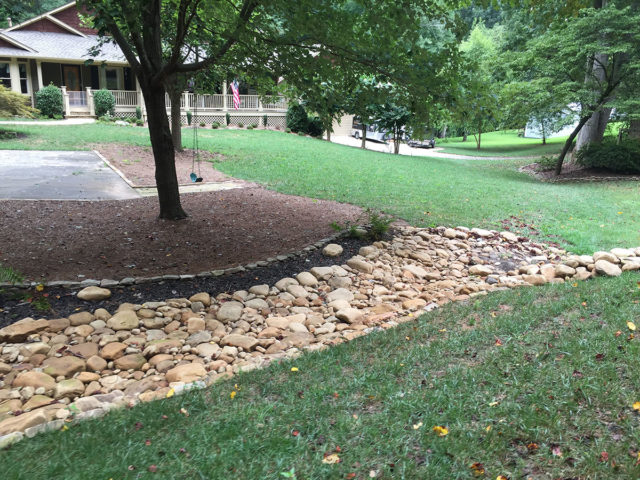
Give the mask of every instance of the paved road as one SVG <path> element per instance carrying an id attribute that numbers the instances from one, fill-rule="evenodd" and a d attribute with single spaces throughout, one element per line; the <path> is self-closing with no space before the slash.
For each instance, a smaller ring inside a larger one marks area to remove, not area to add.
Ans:
<path id="1" fill-rule="evenodd" d="M 138 198 L 139 194 L 133 189 L 95 154 L 90 152 L 0 150 L 0 199 L 32 199 L 71 200 L 116 200 Z"/>
<path id="2" fill-rule="evenodd" d="M 530 158 L 538 158 L 538 156 L 526 157 L 486 157 L 452 154 L 443 152 L 438 149 L 413 148 L 404 143 L 400 145 L 399 155 L 416 156 L 439 158 L 459 159 L 480 160 L 504 160 Z M 369 150 L 389 153 L 393 153 L 393 142 L 384 143 L 367 141 L 365 146 Z M 361 139 L 356 139 L 349 136 L 332 136 L 332 142 L 354 147 L 361 147 Z"/>

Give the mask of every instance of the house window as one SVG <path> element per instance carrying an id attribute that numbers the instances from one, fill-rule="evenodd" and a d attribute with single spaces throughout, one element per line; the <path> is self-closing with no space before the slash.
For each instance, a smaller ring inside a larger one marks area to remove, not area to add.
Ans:
<path id="1" fill-rule="evenodd" d="M 2 85 L 8 89 L 11 89 L 11 83 L 10 70 L 9 63 L 0 63 L 0 85 Z"/>
<path id="2" fill-rule="evenodd" d="M 28 94 L 28 84 L 27 69 L 27 65 L 23 63 L 18 64 L 20 83 L 21 89 L 21 93 L 26 94 Z"/>
<path id="3" fill-rule="evenodd" d="M 106 88 L 109 90 L 118 90 L 118 79 L 117 70 L 115 69 L 106 69 Z"/>

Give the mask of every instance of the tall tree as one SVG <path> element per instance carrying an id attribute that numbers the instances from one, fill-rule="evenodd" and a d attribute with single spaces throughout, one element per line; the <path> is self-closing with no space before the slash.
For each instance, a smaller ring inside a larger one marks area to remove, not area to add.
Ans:
<path id="1" fill-rule="evenodd" d="M 426 18 L 443 25 L 452 23 L 448 9 L 457 7 L 458 2 L 450 2 L 446 5 L 436 0 L 408 0 L 400 3 L 377 0 L 362 2 L 358 0 L 230 0 L 223 2 L 196 0 L 77 0 L 94 13 L 96 26 L 102 34 L 109 35 L 119 45 L 138 79 L 147 108 L 149 129 L 156 167 L 156 178 L 161 218 L 172 219 L 186 218 L 186 213 L 181 206 L 175 169 L 174 147 L 166 113 L 165 96 L 167 79 L 178 74 L 188 74 L 214 67 L 226 67 L 229 71 L 261 76 L 267 71 L 274 76 L 285 75 L 289 84 L 298 85 L 313 71 L 326 80 L 345 75 L 352 77 L 370 72 L 382 77 L 394 78 L 409 70 L 413 62 L 422 60 L 425 49 L 415 48 L 421 22 Z M 195 37 L 204 50 L 200 60 L 195 59 L 190 48 Z"/>
<path id="2" fill-rule="evenodd" d="M 522 55 L 522 60 L 529 65 L 528 78 L 545 78 L 555 97 L 566 104 L 575 104 L 579 106 L 579 121 L 569 136 L 557 160 L 556 174 L 560 174 L 565 157 L 579 132 L 595 113 L 604 110 L 617 92 L 638 92 L 640 85 L 640 31 L 637 27 L 640 22 L 640 15 L 629 7 L 622 9 L 611 5 L 600 9 L 582 9 L 576 17 L 563 19 L 553 24 L 547 33 L 529 42 L 527 51 Z M 589 66 L 585 81 L 585 65 Z M 602 60 L 603 56 L 607 58 L 606 62 Z"/>

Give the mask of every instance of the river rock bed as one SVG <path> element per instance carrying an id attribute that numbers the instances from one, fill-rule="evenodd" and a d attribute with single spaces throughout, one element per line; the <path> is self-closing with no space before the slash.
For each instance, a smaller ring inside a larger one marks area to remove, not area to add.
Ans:
<path id="1" fill-rule="evenodd" d="M 640 270 L 640 248 L 620 249 L 579 256 L 505 232 L 461 228 L 429 228 L 399 227 L 391 239 L 361 247 L 357 253 L 338 265 L 313 266 L 272 284 L 256 283 L 244 289 L 213 296 L 205 290 L 186 297 L 142 303 L 121 303 L 114 309 L 96 308 L 95 303 L 111 297 L 111 290 L 97 286 L 87 287 L 76 296 L 84 301 L 85 308 L 61 318 L 39 319 L 27 317 L 0 330 L 0 447 L 46 430 L 64 427 L 65 423 L 101 415 L 110 409 L 167 397 L 195 387 L 202 387 L 241 371 L 262 367 L 277 359 L 296 357 L 303 351 L 321 349 L 417 318 L 420 314 L 452 301 L 463 301 L 491 291 L 529 285 L 584 280 L 596 275 L 618 276 L 625 270 Z M 333 244 L 325 246 L 322 252 L 333 255 L 342 247 Z"/>

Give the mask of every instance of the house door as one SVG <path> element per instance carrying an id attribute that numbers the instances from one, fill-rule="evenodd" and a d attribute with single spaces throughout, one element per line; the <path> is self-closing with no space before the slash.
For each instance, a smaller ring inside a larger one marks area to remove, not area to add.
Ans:
<path id="1" fill-rule="evenodd" d="M 63 65 L 63 75 L 64 83 L 67 88 L 67 91 L 82 91 L 81 85 L 80 70 L 80 66 L 73 66 Z"/>

